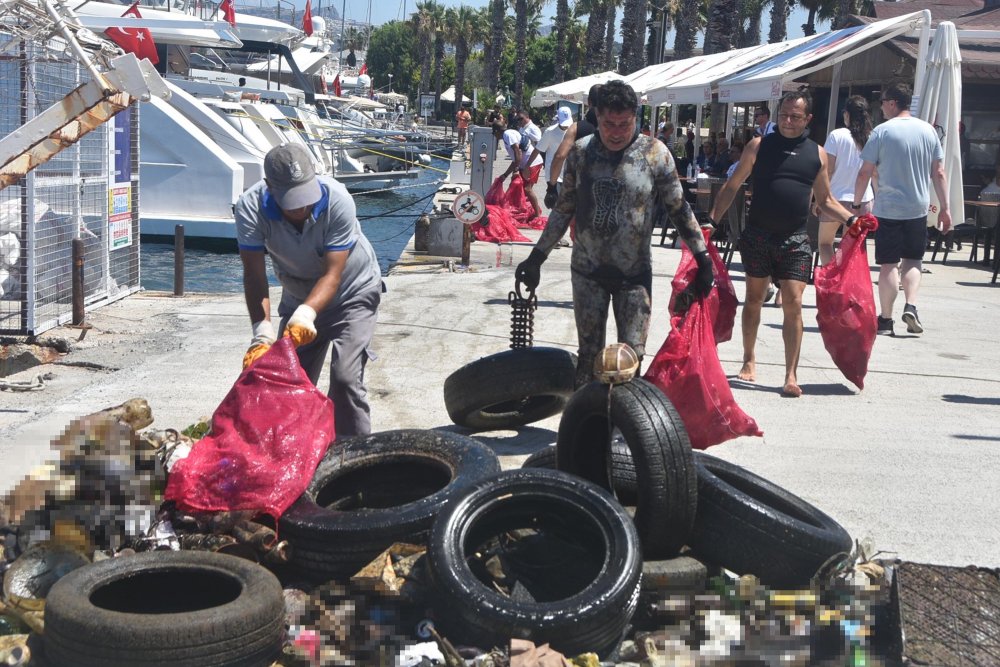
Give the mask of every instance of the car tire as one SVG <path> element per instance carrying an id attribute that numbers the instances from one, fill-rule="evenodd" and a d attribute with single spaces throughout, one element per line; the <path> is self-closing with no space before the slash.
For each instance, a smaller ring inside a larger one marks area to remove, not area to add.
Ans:
<path id="1" fill-rule="evenodd" d="M 615 494 L 621 504 L 627 506 L 634 506 L 636 502 L 636 492 L 637 486 L 636 473 L 630 450 L 625 442 L 616 438 L 611 443 L 610 461 L 613 484 Z M 557 446 L 548 446 L 529 455 L 522 463 L 521 468 L 534 468 L 557 469 Z"/>
<path id="2" fill-rule="evenodd" d="M 617 647 L 635 611 L 640 591 L 641 561 L 637 532 L 622 507 L 605 490 L 575 476 L 550 469 L 510 470 L 483 481 L 450 502 L 440 514 L 432 531 L 428 554 L 429 572 L 439 597 L 434 610 L 447 634 L 484 647 L 503 644 L 515 637 L 551 645 L 568 656 L 591 650 L 603 655 Z M 545 529 L 599 556 L 595 561 L 593 575 L 583 587 L 558 600 L 517 600 L 495 590 L 476 577 L 469 565 L 469 557 L 489 538 L 527 527 Z"/>
<path id="3" fill-rule="evenodd" d="M 574 389 L 576 369 L 576 356 L 569 352 L 558 348 L 535 347 L 510 350 L 482 358 L 458 369 L 447 378 L 444 385 L 444 400 L 449 416 L 455 424 L 474 430 L 492 430 L 516 428 L 560 413 Z"/>
<path id="4" fill-rule="evenodd" d="M 281 586 L 275 576 L 259 565 L 237 557 L 207 552 L 146 552 L 97 562 L 71 572 L 54 584 L 46 600 L 44 646 L 47 663 L 64 667 L 152 667 L 180 665 L 191 666 L 268 666 L 280 655 L 284 634 L 284 605 Z"/>
<path id="5" fill-rule="evenodd" d="M 612 469 L 611 478 L 616 479 L 615 465 L 627 460 L 608 445 L 613 429 L 620 431 L 631 455 L 632 464 L 628 470 L 634 473 L 635 499 L 635 521 L 646 561 L 674 557 L 687 542 L 695 520 L 697 497 L 697 485 L 693 455 L 689 438 L 680 418 L 670 401 L 657 387 L 642 379 L 634 379 L 626 383 L 612 386 L 594 382 L 579 389 L 569 400 L 561 418 L 557 440 L 558 469 L 578 475 L 606 489 L 610 489 L 608 468 Z"/>
<path id="6" fill-rule="evenodd" d="M 740 574 L 754 574 L 767 586 L 782 588 L 806 586 L 823 564 L 838 553 L 849 553 L 853 545 L 852 538 L 840 524 L 813 505 L 773 483 L 739 466 L 699 452 L 696 457 L 699 492 L 697 518 L 690 545 L 694 553 L 705 560 Z"/>
<path id="7" fill-rule="evenodd" d="M 439 510 L 450 498 L 481 479 L 495 475 L 501 469 L 496 455 L 488 446 L 472 438 L 454 433 L 412 429 L 389 431 L 337 440 L 322 459 L 306 491 L 279 520 L 279 532 L 292 546 L 290 565 L 303 576 L 319 581 L 351 575 L 395 542 L 423 543 Z"/>

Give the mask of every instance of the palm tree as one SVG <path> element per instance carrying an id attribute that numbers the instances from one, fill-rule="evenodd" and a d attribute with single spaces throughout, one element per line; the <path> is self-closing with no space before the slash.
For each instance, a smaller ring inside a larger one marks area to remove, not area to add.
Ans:
<path id="1" fill-rule="evenodd" d="M 464 95 L 465 81 L 465 68 L 469 53 L 470 45 L 475 44 L 482 39 L 482 25 L 478 20 L 478 13 L 466 5 L 462 5 L 456 9 L 447 9 L 445 17 L 445 36 L 448 41 L 455 45 L 455 110 L 460 109 Z"/>
<path id="2" fill-rule="evenodd" d="M 607 7 L 605 42 L 605 58 L 603 66 L 603 70 L 610 71 L 614 69 L 614 40 L 617 23 L 617 8 L 622 0 L 605 0 Z"/>
<path id="3" fill-rule="evenodd" d="M 823 3 L 822 0 L 799 0 L 801 5 L 808 10 L 807 21 L 802 26 L 804 36 L 816 35 L 816 29 L 815 24 L 817 11 Z"/>
<path id="4" fill-rule="evenodd" d="M 732 50 L 737 31 L 738 11 L 737 0 L 712 0 L 708 25 L 704 47 L 704 54 L 718 53 Z"/>
<path id="5" fill-rule="evenodd" d="M 586 65 L 587 27 L 575 17 L 571 17 L 567 27 L 566 48 L 567 53 L 566 70 L 566 76 L 567 80 L 583 75 Z"/>
<path id="6" fill-rule="evenodd" d="M 519 108 L 522 104 L 522 99 L 527 58 L 527 44 L 528 4 L 527 0 L 513 0 L 515 11 L 515 50 L 514 73 L 514 106 Z"/>
<path id="7" fill-rule="evenodd" d="M 568 0 L 556 0 L 556 10 L 555 25 L 556 41 L 554 57 L 555 73 L 555 82 L 558 83 L 567 80 L 567 48 L 569 21 L 570 20 Z"/>
<path id="8" fill-rule="evenodd" d="M 840 29 L 848 26 L 848 16 L 858 13 L 858 4 L 857 0 L 836 0 L 834 8 L 834 13 L 831 25 L 832 29 Z"/>
<path id="9" fill-rule="evenodd" d="M 435 116 L 440 118 L 440 99 L 442 91 L 443 61 L 444 63 L 445 43 L 444 27 L 445 19 L 445 9 L 443 5 L 435 3 L 432 8 L 432 19 L 434 27 L 434 64 Z"/>
<path id="10" fill-rule="evenodd" d="M 601 70 L 605 61 L 605 43 L 608 9 L 606 0 L 582 0 L 576 4 L 576 16 L 588 15 L 586 39 L 586 58 L 585 73 L 594 73 Z"/>
<path id="11" fill-rule="evenodd" d="M 488 43 L 488 49 L 485 55 L 485 85 L 492 92 L 497 91 L 499 83 L 500 64 L 503 52 L 505 32 L 506 0 L 491 0 L 489 6 L 491 31 Z"/>
<path id="12" fill-rule="evenodd" d="M 646 58 L 642 46 L 645 41 L 645 34 L 647 14 L 646 0 L 625 0 L 621 27 L 622 49 L 619 61 L 619 73 L 628 74 L 643 68 L 646 62 Z"/>
<path id="13" fill-rule="evenodd" d="M 783 42 L 787 36 L 787 20 L 791 9 L 789 0 L 773 0 L 770 16 L 771 22 L 768 41 L 770 43 L 776 43 Z"/>
<path id="14" fill-rule="evenodd" d="M 683 59 L 692 57 L 695 46 L 697 35 L 701 25 L 700 6 L 700 0 L 680 0 L 679 10 L 676 16 L 675 25 L 675 32 L 674 55 L 676 59 Z"/>
<path id="15" fill-rule="evenodd" d="M 739 24 L 737 29 L 736 46 L 740 48 L 759 45 L 761 40 L 761 24 L 764 11 L 771 0 L 740 0 L 740 15 Z"/>
<path id="16" fill-rule="evenodd" d="M 435 28 L 433 21 L 433 8 L 436 0 L 427 0 L 417 3 L 417 10 L 412 14 L 411 22 L 414 28 L 419 51 L 421 65 L 420 82 L 417 93 L 429 90 L 431 66 Z"/>

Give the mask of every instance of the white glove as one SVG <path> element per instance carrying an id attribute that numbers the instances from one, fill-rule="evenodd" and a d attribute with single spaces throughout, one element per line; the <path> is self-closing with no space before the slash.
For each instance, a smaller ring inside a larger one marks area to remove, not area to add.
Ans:
<path id="1" fill-rule="evenodd" d="M 314 324 L 317 314 L 313 308 L 305 304 L 298 306 L 289 319 L 286 324 L 285 331 L 285 335 L 291 337 L 297 348 L 300 345 L 311 343 L 316 337 L 317 331 Z"/>
<path id="2" fill-rule="evenodd" d="M 251 347 L 258 345 L 272 345 L 276 340 L 276 335 L 271 321 L 267 319 L 253 323 L 252 327 L 253 339 L 252 337 Z"/>

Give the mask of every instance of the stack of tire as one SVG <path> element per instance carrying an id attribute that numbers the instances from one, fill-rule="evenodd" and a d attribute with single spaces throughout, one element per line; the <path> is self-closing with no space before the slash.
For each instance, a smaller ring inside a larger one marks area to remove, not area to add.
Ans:
<path id="1" fill-rule="evenodd" d="M 805 586 L 830 558 L 852 551 L 852 537 L 833 519 L 800 497 L 743 468 L 701 452 L 692 452 L 687 434 L 676 410 L 660 390 L 644 380 L 635 379 L 627 383 L 609 387 L 595 382 L 576 391 L 564 409 L 556 446 L 530 456 L 524 466 L 551 466 L 583 477 L 615 493 L 624 504 L 635 505 L 635 520 L 646 561 L 673 557 L 684 544 L 702 561 L 740 573 L 754 574 L 765 584 L 779 589 Z"/>

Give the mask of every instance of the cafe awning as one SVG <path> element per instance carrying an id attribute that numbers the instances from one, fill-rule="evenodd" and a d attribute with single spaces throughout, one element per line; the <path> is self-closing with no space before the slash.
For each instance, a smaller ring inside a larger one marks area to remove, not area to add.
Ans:
<path id="1" fill-rule="evenodd" d="M 769 99 L 779 97 L 785 87 L 795 80 L 815 71 L 829 67 L 897 36 L 912 34 L 921 28 L 925 19 L 925 12 L 916 12 L 860 26 L 855 26 L 804 38 L 797 44 L 752 65 L 743 67 L 718 81 L 717 88 L 719 102 L 745 102 Z"/>
<path id="2" fill-rule="evenodd" d="M 581 104 L 585 103 L 590 89 L 594 84 L 602 84 L 608 81 L 623 78 L 621 74 L 614 71 L 608 71 L 600 73 L 589 75 L 538 89 L 533 95 L 529 104 L 534 107 L 543 107 L 553 105 L 563 100 Z"/>
<path id="3" fill-rule="evenodd" d="M 815 38 L 810 36 L 773 44 L 765 44 L 719 53 L 687 59 L 679 62 L 692 64 L 687 70 L 655 82 L 646 92 L 648 103 L 652 105 L 671 104 L 701 104 L 711 102 L 715 84 L 723 79 Z M 771 95 L 766 95 L 758 99 L 768 99 Z"/>

